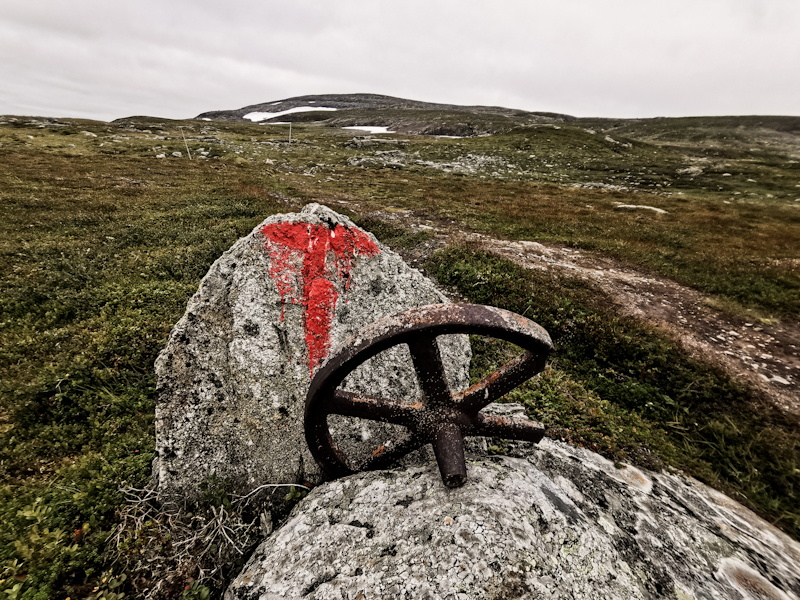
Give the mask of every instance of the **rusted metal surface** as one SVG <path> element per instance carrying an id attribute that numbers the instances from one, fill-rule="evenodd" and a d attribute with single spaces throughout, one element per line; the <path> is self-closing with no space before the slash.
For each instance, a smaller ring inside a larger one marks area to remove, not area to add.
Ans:
<path id="1" fill-rule="evenodd" d="M 439 304 L 409 310 L 381 320 L 361 330 L 345 343 L 337 355 L 330 358 L 312 381 L 306 400 L 305 417 L 305 436 L 312 454 L 329 477 L 337 478 L 361 470 L 385 468 L 398 458 L 428 443 L 432 444 L 444 483 L 450 487 L 458 487 L 466 481 L 463 437 L 468 436 L 493 436 L 539 442 L 545 431 L 541 424 L 521 419 L 483 415 L 479 411 L 542 370 L 547 356 L 553 348 L 549 335 L 538 324 L 514 313 L 493 307 L 468 304 Z M 436 337 L 450 334 L 476 334 L 505 340 L 523 348 L 526 352 L 467 390 L 453 393 L 449 388 Z M 381 352 L 399 344 L 408 346 L 423 397 L 422 403 L 366 396 L 337 389 L 347 375 L 364 362 Z M 372 451 L 368 456 L 353 459 L 345 456 L 336 445 L 329 432 L 327 418 L 331 414 L 393 423 L 407 428 L 407 434 Z"/>

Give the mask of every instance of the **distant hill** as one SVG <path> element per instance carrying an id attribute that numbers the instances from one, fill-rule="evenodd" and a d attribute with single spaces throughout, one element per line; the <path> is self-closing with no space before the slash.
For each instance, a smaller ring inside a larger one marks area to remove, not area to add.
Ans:
<path id="1" fill-rule="evenodd" d="M 204 112 L 195 118 L 215 121 L 302 122 L 306 123 L 313 122 L 332 127 L 363 126 L 383 126 L 399 133 L 414 134 L 468 136 L 482 135 L 502 132 L 518 127 L 536 124 L 572 121 L 575 117 L 563 114 L 543 112 L 532 112 L 501 107 L 481 106 L 467 106 L 424 102 L 374 94 L 330 94 L 301 96 L 247 106 L 239 109 Z"/>
<path id="2" fill-rule="evenodd" d="M 495 106 L 472 106 L 432 103 L 374 94 L 328 94 L 301 96 L 246 106 L 240 109 L 209 111 L 198 115 L 196 119 L 216 121 L 273 123 L 278 122 L 308 123 L 328 127 L 348 127 L 361 126 L 384 127 L 399 134 L 437 135 L 467 137 L 501 134 L 522 127 L 561 123 L 593 129 L 644 141 L 669 144 L 732 145 L 748 149 L 760 144 L 782 146 L 791 157 L 798 156 L 798 137 L 800 133 L 800 117 L 786 116 L 734 116 L 630 119 L 586 118 L 551 112 L 534 112 Z"/>

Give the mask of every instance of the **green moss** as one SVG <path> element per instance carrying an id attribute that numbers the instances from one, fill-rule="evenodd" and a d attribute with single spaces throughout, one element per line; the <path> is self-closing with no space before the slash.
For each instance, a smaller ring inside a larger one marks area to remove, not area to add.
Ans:
<path id="1" fill-rule="evenodd" d="M 264 192 L 257 170 L 227 171 L 229 167 L 189 162 L 142 160 L 134 149 L 113 160 L 39 149 L 35 154 L 5 152 L 0 176 L 8 202 L 1 229 L 0 358 L 0 509 L 0 568 L 6 569 L 0 590 L 16 591 L 20 598 L 45 598 L 81 594 L 101 585 L 100 574 L 107 568 L 106 539 L 124 502 L 120 487 L 141 486 L 148 480 L 154 452 L 154 359 L 210 264 L 241 236 L 282 205 Z M 88 152 L 99 138 L 73 134 L 69 138 Z"/>

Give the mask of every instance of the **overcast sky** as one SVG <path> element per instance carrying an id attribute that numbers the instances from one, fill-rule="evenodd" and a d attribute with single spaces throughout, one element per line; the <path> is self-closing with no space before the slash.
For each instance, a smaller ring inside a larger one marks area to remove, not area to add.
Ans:
<path id="1" fill-rule="evenodd" d="M 0 113 L 109 120 L 134 114 L 187 119 L 207 110 L 230 109 L 307 94 L 340 93 L 375 93 L 433 102 L 492 105 L 586 116 L 625 117 L 767 114 L 800 115 L 800 0 L 132 0 L 1 0 L 0 5 Z"/>

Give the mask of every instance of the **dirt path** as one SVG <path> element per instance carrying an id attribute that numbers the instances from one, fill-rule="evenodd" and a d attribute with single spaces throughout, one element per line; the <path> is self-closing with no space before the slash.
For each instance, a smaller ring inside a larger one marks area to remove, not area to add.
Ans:
<path id="1" fill-rule="evenodd" d="M 621 314 L 645 321 L 664 332 L 699 360 L 716 365 L 736 379 L 759 391 L 783 411 L 800 416 L 800 323 L 783 323 L 773 326 L 743 321 L 713 309 L 702 293 L 669 280 L 646 274 L 618 261 L 595 254 L 554 245 L 527 241 L 517 242 L 498 239 L 477 233 L 460 231 L 454 222 L 434 222 L 417 217 L 411 211 L 369 213 L 377 218 L 396 222 L 406 228 L 431 230 L 436 236 L 425 248 L 406 257 L 412 264 L 422 262 L 431 252 L 449 243 L 472 241 L 509 259 L 524 267 L 558 271 L 587 280 L 612 298 Z M 332 202 L 364 213 L 361 206 L 354 202 Z"/>
<path id="2" fill-rule="evenodd" d="M 512 242 L 490 238 L 472 233 L 467 236 L 475 237 L 496 252 L 527 268 L 557 269 L 587 280 L 608 294 L 615 302 L 621 314 L 643 320 L 661 329 L 699 359 L 719 366 L 735 378 L 759 390 L 784 411 L 800 415 L 800 323 L 787 323 L 771 326 L 743 321 L 716 311 L 708 305 L 706 295 L 669 280 L 643 274 L 612 259 L 561 247 L 530 242 Z"/>

